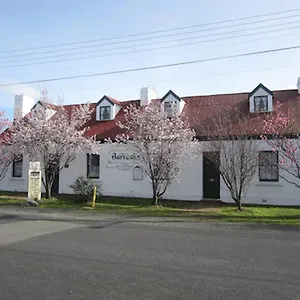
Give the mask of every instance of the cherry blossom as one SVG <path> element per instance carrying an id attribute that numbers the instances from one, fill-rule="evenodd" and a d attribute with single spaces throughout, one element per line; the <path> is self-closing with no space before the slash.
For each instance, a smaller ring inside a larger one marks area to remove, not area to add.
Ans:
<path id="1" fill-rule="evenodd" d="M 300 127 L 299 120 L 300 106 L 298 103 L 291 107 L 284 109 L 283 104 L 278 102 L 276 105 L 276 110 L 273 114 L 265 115 L 264 128 L 265 133 L 262 137 L 263 140 L 267 142 L 274 151 L 277 151 L 279 156 L 279 166 L 282 171 L 280 177 L 286 181 L 293 184 L 300 188 Z"/>
<path id="2" fill-rule="evenodd" d="M 153 205 L 157 206 L 158 200 L 166 191 L 169 186 L 174 180 L 178 180 L 179 173 L 184 164 L 190 161 L 193 157 L 193 151 L 194 145 L 193 138 L 195 134 L 186 121 L 179 116 L 168 118 L 161 109 L 159 105 L 153 104 L 146 107 L 137 107 L 132 105 L 125 109 L 125 121 L 117 124 L 125 133 L 117 136 L 117 142 L 131 148 L 136 153 L 139 155 L 139 162 L 150 179 L 153 193 Z"/>
<path id="3" fill-rule="evenodd" d="M 11 153 L 7 150 L 7 146 L 8 134 L 5 130 L 10 126 L 10 122 L 8 120 L 5 116 L 4 111 L 0 112 L 0 181 L 5 175 L 8 167 L 11 162 L 12 158 L 12 157 Z"/>
<path id="4" fill-rule="evenodd" d="M 31 161 L 38 161 L 42 164 L 43 172 L 42 181 L 46 191 L 46 198 L 51 197 L 51 189 L 56 175 L 63 167 L 71 162 L 79 152 L 98 153 L 99 149 L 99 143 L 92 137 L 86 137 L 85 133 L 89 129 L 84 125 L 90 120 L 92 108 L 90 104 L 71 106 L 64 106 L 60 105 L 56 106 L 51 105 L 41 100 L 32 112 L 23 118 L 16 119 L 11 129 L 10 151 L 16 155 L 28 155 Z"/>

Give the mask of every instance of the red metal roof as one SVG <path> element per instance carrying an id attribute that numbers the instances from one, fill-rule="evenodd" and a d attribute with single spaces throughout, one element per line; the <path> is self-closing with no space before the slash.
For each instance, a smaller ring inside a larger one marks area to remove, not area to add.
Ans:
<path id="1" fill-rule="evenodd" d="M 182 97 L 180 98 L 186 102 L 182 113 L 187 119 L 192 128 L 196 131 L 197 136 L 201 136 L 202 132 L 201 131 L 203 124 L 207 122 L 215 114 L 221 113 L 223 110 L 237 109 L 242 112 L 245 116 L 249 118 L 248 127 L 243 129 L 237 124 L 236 130 L 236 134 L 250 133 L 249 130 L 254 134 L 263 134 L 263 114 L 251 113 L 249 111 L 249 93 L 235 93 L 233 94 L 220 94 L 216 95 L 194 96 Z M 89 136 L 94 135 L 99 139 L 111 138 L 112 140 L 118 134 L 122 132 L 116 123 L 124 121 L 124 108 L 132 104 L 140 107 L 140 100 L 131 100 L 129 101 L 119 101 L 119 104 L 122 108 L 115 117 L 114 120 L 100 121 L 96 121 L 96 114 L 94 110 L 90 120 L 87 125 L 89 129 L 86 134 Z M 273 92 L 273 96 L 274 110 L 278 109 L 275 104 L 280 103 L 282 104 L 281 109 L 285 111 L 294 107 L 296 103 L 300 101 L 300 96 L 297 89 L 293 90 L 279 90 Z M 160 101 L 158 99 L 153 102 Z"/>
<path id="2" fill-rule="evenodd" d="M 195 96 L 179 97 L 186 102 L 183 110 L 182 115 L 186 117 L 190 125 L 195 131 L 197 136 L 201 136 L 202 132 L 203 124 L 205 124 L 216 114 L 220 113 L 225 110 L 233 110 L 237 108 L 240 111 L 248 118 L 247 128 L 242 128 L 237 124 L 235 134 L 251 133 L 249 131 L 254 134 L 263 134 L 263 118 L 264 114 L 250 113 L 249 110 L 249 93 L 234 93 L 232 94 L 223 94 L 213 95 Z M 140 100 L 119 101 L 111 97 L 107 97 L 109 100 L 122 107 L 113 120 L 97 121 L 96 118 L 96 103 L 91 103 L 92 109 L 91 118 L 86 125 L 89 128 L 86 133 L 87 136 L 95 136 L 100 140 L 108 138 L 114 139 L 116 135 L 122 133 L 122 131 L 117 125 L 118 122 L 124 122 L 124 108 L 132 104 L 140 107 Z M 277 108 L 276 103 L 281 103 L 281 109 L 286 112 L 290 109 L 294 108 L 296 103 L 300 104 L 300 95 L 297 89 L 291 90 L 279 90 L 273 92 L 274 112 Z M 72 105 L 63 105 L 66 111 L 71 114 L 72 110 L 76 107 L 80 106 L 82 104 L 76 104 Z M 46 103 L 47 107 L 57 110 L 58 106 L 52 104 Z M 152 101 L 159 103 L 160 99 L 157 99 Z M 300 114 L 299 116 L 295 116 L 300 122 Z M 254 127 L 255 132 L 252 132 Z M 300 113 L 300 110 L 296 110 Z"/>

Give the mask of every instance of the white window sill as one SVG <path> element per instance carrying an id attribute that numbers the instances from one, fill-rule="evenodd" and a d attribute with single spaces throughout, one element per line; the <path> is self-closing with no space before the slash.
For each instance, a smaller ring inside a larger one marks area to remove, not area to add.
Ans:
<path id="1" fill-rule="evenodd" d="M 269 181 L 271 182 L 266 181 L 263 181 L 255 183 L 256 186 L 283 186 L 283 184 L 279 182 L 275 182 Z"/>
<path id="2" fill-rule="evenodd" d="M 20 177 L 12 177 L 11 176 L 10 181 L 24 181 L 24 178 Z"/>

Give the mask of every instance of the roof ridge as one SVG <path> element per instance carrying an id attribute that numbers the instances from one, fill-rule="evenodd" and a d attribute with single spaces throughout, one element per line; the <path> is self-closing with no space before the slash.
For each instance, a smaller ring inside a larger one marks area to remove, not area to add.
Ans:
<path id="1" fill-rule="evenodd" d="M 225 96 L 234 95 L 247 95 L 251 93 L 251 91 L 247 91 L 249 92 L 238 92 L 228 93 L 210 94 L 196 95 L 180 96 L 180 98 L 207 97 Z M 110 96 L 108 96 L 106 95 L 107 98 L 112 99 L 121 103 L 132 102 L 136 102 L 141 100 L 139 99 L 133 99 L 119 100 Z M 278 90 L 270 90 L 275 93 L 278 92 L 295 92 L 298 90 L 296 89 L 282 89 Z M 86 104 L 84 103 L 75 103 L 71 104 L 63 104 L 62 106 L 66 107 L 67 106 L 72 106 Z M 95 105 L 99 102 L 92 102 L 88 104 Z M 155 100 L 159 100 L 162 98 L 156 98 L 158 99 L 153 99 L 155 102 Z M 54 105 L 56 104 L 51 104 Z"/>

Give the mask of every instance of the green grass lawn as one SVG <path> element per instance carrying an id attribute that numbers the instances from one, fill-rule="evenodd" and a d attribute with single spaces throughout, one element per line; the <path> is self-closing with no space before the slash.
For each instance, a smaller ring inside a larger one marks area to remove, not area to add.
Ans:
<path id="1" fill-rule="evenodd" d="M 161 200 L 158 207 L 152 207 L 150 199 L 134 198 L 108 197 L 102 197 L 97 200 L 95 212 L 124 214 L 145 216 L 168 217 L 177 217 L 187 219 L 202 221 L 242 222 L 245 223 L 256 223 L 275 224 L 300 226 L 300 208 L 271 207 L 261 206 L 246 206 L 242 212 L 237 211 L 236 207 L 232 205 L 217 203 Z M 73 195 L 59 195 L 57 198 L 43 199 L 44 203 L 39 206 L 42 208 L 77 209 L 90 211 L 91 204 L 76 203 Z M 26 194 L 14 193 L 0 192 L 0 205 L 26 206 Z"/>

